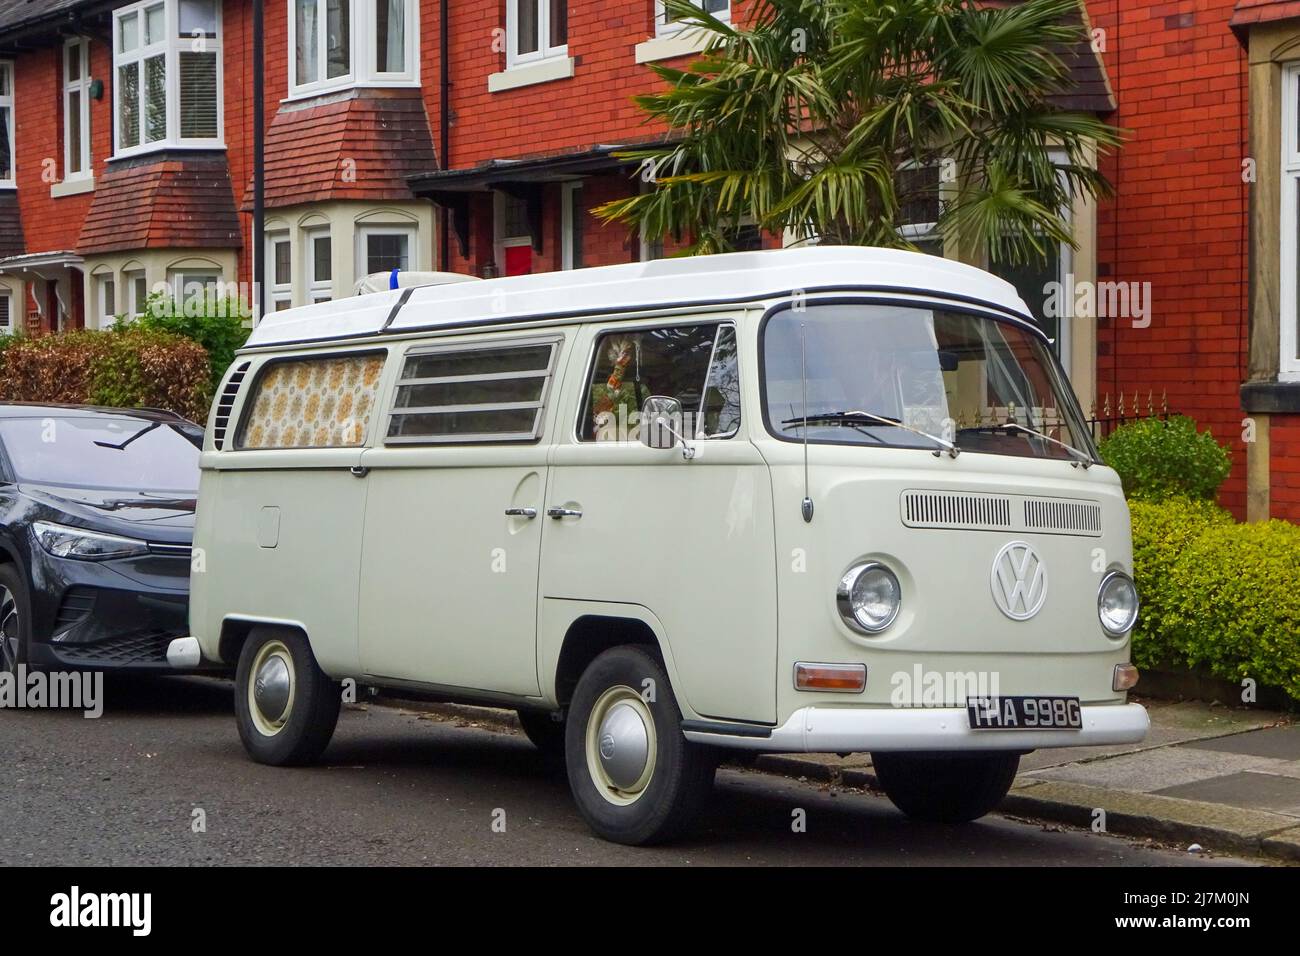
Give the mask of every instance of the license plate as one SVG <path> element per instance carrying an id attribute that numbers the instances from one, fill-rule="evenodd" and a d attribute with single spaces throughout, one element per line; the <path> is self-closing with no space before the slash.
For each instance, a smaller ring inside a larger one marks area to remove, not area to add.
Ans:
<path id="1" fill-rule="evenodd" d="M 1035 730 L 1082 729 L 1080 699 L 1073 697 L 1043 697 L 1015 696 L 1011 697 L 970 697 L 967 702 L 969 726 L 977 730 Z"/>

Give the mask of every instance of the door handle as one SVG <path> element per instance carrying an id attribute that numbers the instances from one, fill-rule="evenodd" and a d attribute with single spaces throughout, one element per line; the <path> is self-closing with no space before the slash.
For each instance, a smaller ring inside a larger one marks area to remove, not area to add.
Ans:
<path id="1" fill-rule="evenodd" d="M 536 508 L 510 508 L 505 510 L 505 515 L 509 517 L 519 517 L 529 519 L 535 519 L 538 513 Z"/>
<path id="2" fill-rule="evenodd" d="M 582 510 L 570 509 L 557 507 L 553 507 L 547 510 L 547 515 L 552 518 L 558 520 L 565 518 L 581 518 L 583 514 Z"/>
<path id="3" fill-rule="evenodd" d="M 369 468 L 358 465 L 350 467 L 350 474 L 357 478 L 364 478 L 369 474 L 370 470 Z"/>

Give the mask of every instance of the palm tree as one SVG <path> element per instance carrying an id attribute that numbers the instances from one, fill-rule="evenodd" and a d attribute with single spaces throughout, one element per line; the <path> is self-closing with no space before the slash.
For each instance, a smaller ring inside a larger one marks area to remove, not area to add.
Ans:
<path id="1" fill-rule="evenodd" d="M 1042 258 L 1056 242 L 1074 242 L 1061 213 L 1077 195 L 1108 195 L 1111 187 L 1092 162 L 1093 151 L 1118 144 L 1120 132 L 1093 116 L 1054 108 L 1051 98 L 1069 89 L 1069 74 L 1056 51 L 1086 39 L 1078 0 L 1032 0 L 1006 7 L 966 0 L 757 0 L 751 24 L 742 28 L 720 20 L 689 0 L 664 0 L 670 15 L 709 35 L 706 50 L 687 69 L 651 65 L 667 88 L 635 99 L 648 118 L 669 127 L 663 144 L 619 154 L 639 162 L 642 177 L 653 188 L 595 209 L 598 217 L 639 227 L 648 238 L 690 239 L 689 253 L 726 251 L 743 223 L 831 243 L 911 247 L 899 229 L 902 211 L 920 202 L 939 207 L 938 230 L 987 247 L 994 262 L 1024 263 Z M 906 175 L 938 167 L 938 175 Z"/>

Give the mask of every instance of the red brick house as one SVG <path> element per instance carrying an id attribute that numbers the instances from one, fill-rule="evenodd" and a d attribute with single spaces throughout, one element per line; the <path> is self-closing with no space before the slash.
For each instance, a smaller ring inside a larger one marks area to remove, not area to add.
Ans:
<path id="1" fill-rule="evenodd" d="M 0 328 L 54 329 L 102 325 L 137 309 L 150 291 L 251 279 L 254 251 L 265 256 L 268 307 L 278 308 L 350 294 L 358 278 L 374 271 L 441 268 L 486 275 L 598 265 L 655 256 L 660 250 L 590 216 L 590 208 L 638 187 L 615 150 L 661 134 L 638 115 L 629 98 L 652 82 L 644 63 L 689 56 L 698 46 L 650 0 L 612 7 L 579 0 L 266 0 L 266 238 L 259 251 L 252 236 L 252 0 L 0 0 Z M 1069 209 L 1078 248 L 1063 247 L 1045 267 L 1007 273 L 1048 328 L 1083 400 L 1103 415 L 1160 405 L 1194 416 L 1232 448 L 1235 466 L 1222 498 L 1239 516 L 1300 518 L 1300 315 L 1296 210 L 1300 205 L 1300 56 L 1300 0 L 1085 0 L 1092 44 L 1066 53 L 1076 83 L 1066 105 L 1100 114 L 1130 133 L 1124 149 L 1100 161 L 1118 191 L 1114 199 Z M 700 0 L 717 14 L 743 19 L 750 0 Z M 935 253 L 945 251 L 920 214 L 908 234 Z"/>

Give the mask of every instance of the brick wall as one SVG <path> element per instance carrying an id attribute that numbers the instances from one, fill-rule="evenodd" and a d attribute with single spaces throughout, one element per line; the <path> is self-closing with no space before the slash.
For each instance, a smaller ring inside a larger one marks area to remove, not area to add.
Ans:
<path id="1" fill-rule="evenodd" d="M 1125 319 L 1098 320 L 1098 394 L 1140 391 L 1144 404 L 1149 391 L 1167 392 L 1170 408 L 1192 416 L 1231 446 L 1234 468 L 1220 499 L 1241 518 L 1245 509 L 1245 461 L 1238 390 L 1245 373 L 1247 297 L 1247 187 L 1242 180 L 1242 164 L 1246 156 L 1246 55 L 1226 25 L 1236 0 L 1183 0 L 1140 4 L 1127 0 L 1088 0 L 1093 26 L 1105 30 L 1105 61 L 1120 109 L 1111 122 L 1129 131 L 1126 146 L 1101 166 L 1117 189 L 1117 200 L 1100 205 L 1097 255 L 1099 279 L 1152 283 L 1151 326 L 1141 330 Z"/>

